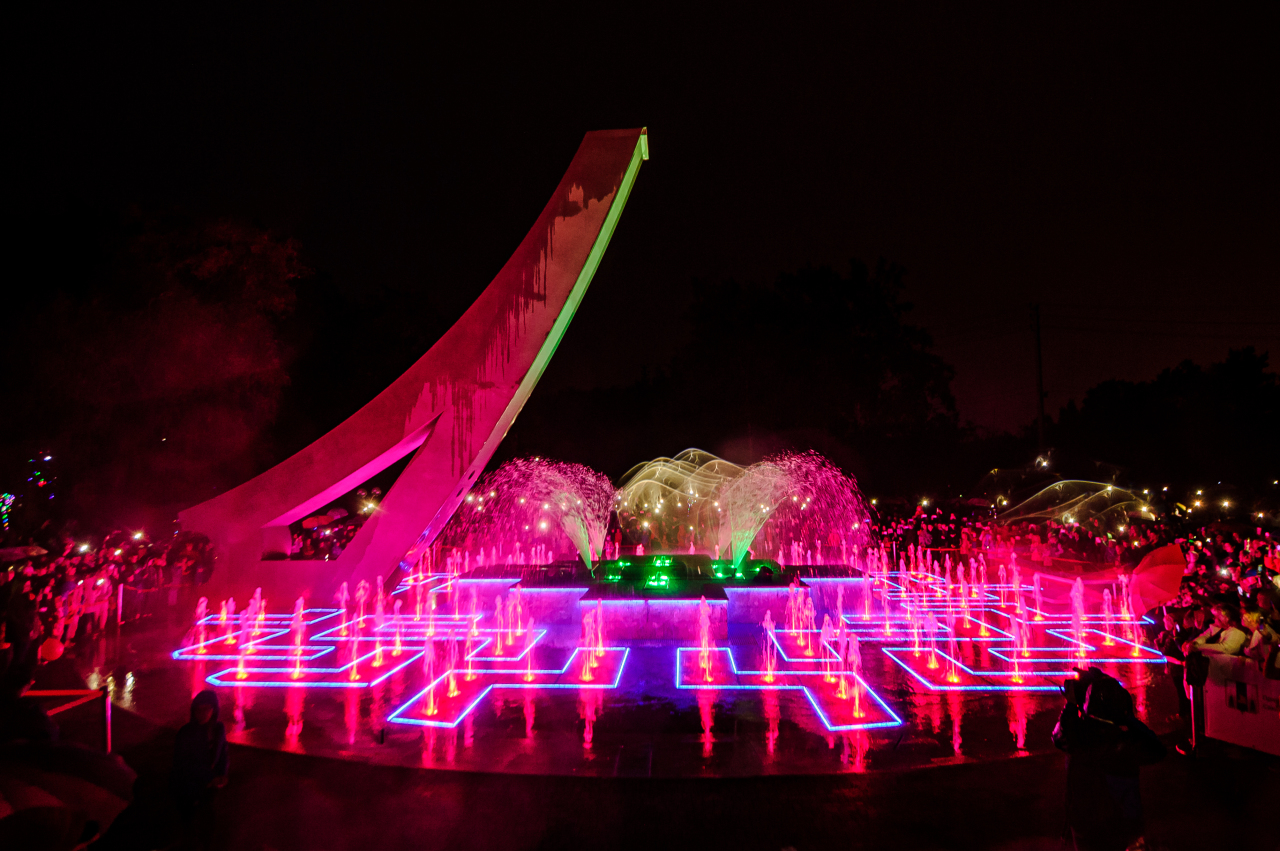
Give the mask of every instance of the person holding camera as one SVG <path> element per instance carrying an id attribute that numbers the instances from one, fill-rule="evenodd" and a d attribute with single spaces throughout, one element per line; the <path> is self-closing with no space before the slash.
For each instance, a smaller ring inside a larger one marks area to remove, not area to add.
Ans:
<path id="1" fill-rule="evenodd" d="M 1165 748 L 1152 731 L 1134 715 L 1132 698 L 1119 682 L 1093 666 L 1065 682 L 1063 688 L 1067 701 L 1052 734 L 1053 745 L 1067 753 L 1067 823 L 1074 848 L 1084 851 L 1117 851 L 1142 846 L 1144 828 L 1139 785 L 1139 767 L 1160 761 L 1165 755 Z"/>

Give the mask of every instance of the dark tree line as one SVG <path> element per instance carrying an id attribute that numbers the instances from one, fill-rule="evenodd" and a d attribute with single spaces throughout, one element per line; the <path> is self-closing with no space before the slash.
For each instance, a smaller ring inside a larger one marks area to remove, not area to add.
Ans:
<path id="1" fill-rule="evenodd" d="M 825 267 L 783 274 L 769 284 L 697 283 L 683 335 L 664 328 L 631 329 L 624 336 L 623 348 L 658 347 L 671 351 L 670 367 L 631 386 L 533 396 L 502 450 L 506 454 L 542 453 L 584 461 L 617 476 L 639 461 L 696 446 L 743 463 L 783 449 L 817 449 L 870 484 L 907 490 L 937 478 L 964 436 L 950 389 L 952 369 L 932 351 L 928 334 L 907 320 L 911 305 L 903 300 L 903 268 L 882 262 L 872 268 L 855 260 L 846 275 Z"/>
<path id="2" fill-rule="evenodd" d="M 163 535 L 177 510 L 240 482 L 277 458 L 272 433 L 289 379 L 289 351 L 280 330 L 297 303 L 296 283 L 310 273 L 299 260 L 297 245 L 255 228 L 228 222 L 198 224 L 179 219 L 138 222 L 112 252 L 109 270 L 51 292 L 27 293 L 21 324 L 12 328 L 10 368 L 4 378 L 5 413 L 1 435 L 5 488 L 24 489 L 25 465 L 34 449 L 51 453 L 60 476 L 55 501 L 41 501 L 42 511 L 105 526 L 138 524 Z"/>
<path id="3" fill-rule="evenodd" d="M 1199 483 L 1228 482 L 1248 489 L 1266 485 L 1280 474 L 1280 381 L 1269 367 L 1268 354 L 1250 347 L 1230 351 L 1225 360 L 1205 367 L 1186 361 L 1145 382 L 1107 380 L 1090 389 L 1079 406 L 1073 402 L 1064 407 L 1049 432 L 1053 442 L 1079 455 L 1106 460 L 1122 467 L 1133 480 Z"/>

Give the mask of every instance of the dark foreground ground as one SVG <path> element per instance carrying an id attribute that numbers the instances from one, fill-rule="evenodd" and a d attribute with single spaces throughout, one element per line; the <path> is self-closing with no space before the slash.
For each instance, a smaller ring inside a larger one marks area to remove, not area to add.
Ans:
<path id="1" fill-rule="evenodd" d="M 673 780 L 552 777 L 416 770 L 232 746 L 232 782 L 215 800 L 214 819 L 205 847 L 228 849 L 281 849 L 660 848 L 808 849 L 827 848 L 958 849 L 1057 849 L 1062 822 L 1064 771 L 1061 756 L 1049 753 L 1007 760 L 862 775 Z M 1280 810 L 1280 760 L 1219 745 L 1194 762 L 1171 754 L 1163 763 L 1145 770 L 1143 781 L 1150 839 L 1157 849 L 1270 849 L 1280 847 L 1275 817 Z M 148 849 L 168 846 L 176 839 L 164 786 L 174 733 L 126 712 L 116 713 L 116 750 L 139 772 L 135 801 L 96 848 Z M 61 719 L 70 738 L 92 733 L 92 718 L 79 723 L 67 712 Z"/>

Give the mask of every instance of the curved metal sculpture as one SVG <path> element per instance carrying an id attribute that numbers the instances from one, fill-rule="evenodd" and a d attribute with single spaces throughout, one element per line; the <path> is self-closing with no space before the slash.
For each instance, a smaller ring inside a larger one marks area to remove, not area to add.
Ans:
<path id="1" fill-rule="evenodd" d="M 208 534 L 219 554 L 213 585 L 237 593 L 261 584 L 269 593 L 327 595 L 339 582 L 390 573 L 416 542 L 433 540 L 488 461 L 521 410 L 566 331 L 604 253 L 648 149 L 646 129 L 588 132 L 548 204 L 509 260 L 467 312 L 402 376 L 340 425 L 292 457 L 230 491 L 179 513 L 183 528 Z M 283 561 L 290 549 L 289 525 L 320 509 L 410 453 L 415 453 L 376 511 L 334 563 Z"/>

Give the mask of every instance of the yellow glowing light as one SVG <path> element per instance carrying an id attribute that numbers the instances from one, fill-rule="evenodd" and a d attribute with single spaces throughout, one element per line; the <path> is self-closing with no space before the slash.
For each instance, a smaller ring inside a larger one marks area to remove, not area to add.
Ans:
<path id="1" fill-rule="evenodd" d="M 143 532 L 138 531 L 133 534 L 133 538 L 136 540 L 140 540 L 143 536 Z"/>
<path id="2" fill-rule="evenodd" d="M 1226 500 L 1225 499 L 1222 503 L 1222 507 L 1225 508 L 1229 507 L 1230 503 Z"/>

